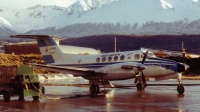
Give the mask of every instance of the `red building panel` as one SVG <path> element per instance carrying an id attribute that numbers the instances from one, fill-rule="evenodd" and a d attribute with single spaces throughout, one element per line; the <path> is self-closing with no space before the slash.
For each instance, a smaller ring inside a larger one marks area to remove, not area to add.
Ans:
<path id="1" fill-rule="evenodd" d="M 41 54 L 39 49 L 38 44 L 14 44 L 10 45 L 6 45 L 4 46 L 5 54 L 14 54 L 18 55 L 25 54 Z"/>

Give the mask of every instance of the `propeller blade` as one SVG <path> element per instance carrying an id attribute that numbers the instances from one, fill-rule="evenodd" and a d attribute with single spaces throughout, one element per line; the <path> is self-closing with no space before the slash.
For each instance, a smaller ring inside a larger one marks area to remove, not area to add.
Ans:
<path id="1" fill-rule="evenodd" d="M 147 50 L 145 54 L 144 52 L 144 56 L 141 63 L 144 64 L 145 61 L 148 53 L 148 52 Z"/>

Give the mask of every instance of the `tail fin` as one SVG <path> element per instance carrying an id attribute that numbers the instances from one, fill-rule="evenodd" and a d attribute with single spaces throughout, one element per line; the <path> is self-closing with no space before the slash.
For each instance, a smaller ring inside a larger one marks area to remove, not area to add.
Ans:
<path id="1" fill-rule="evenodd" d="M 20 38 L 25 38 L 36 39 L 38 43 L 38 45 L 40 49 L 40 51 L 42 55 L 42 57 L 45 63 L 52 63 L 66 59 L 63 52 L 62 52 L 60 48 L 54 39 L 62 39 L 60 38 L 55 36 L 43 35 L 12 35 L 9 37 Z"/>

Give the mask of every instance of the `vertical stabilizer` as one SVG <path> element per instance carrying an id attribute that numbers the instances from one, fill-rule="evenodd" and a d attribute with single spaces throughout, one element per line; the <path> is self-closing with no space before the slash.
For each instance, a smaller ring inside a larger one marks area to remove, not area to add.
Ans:
<path id="1" fill-rule="evenodd" d="M 43 59 L 45 63 L 53 63 L 57 61 L 63 60 L 64 59 L 64 55 L 60 48 L 55 41 L 54 38 L 44 38 L 40 39 L 37 39 L 41 54 L 42 54 Z"/>
<path id="2" fill-rule="evenodd" d="M 9 37 L 20 38 L 25 38 L 36 39 L 38 43 L 39 48 L 42 55 L 42 57 L 45 63 L 52 63 L 66 59 L 64 58 L 64 54 L 61 50 L 56 41 L 57 40 L 62 39 L 55 36 L 41 35 L 12 35 Z"/>

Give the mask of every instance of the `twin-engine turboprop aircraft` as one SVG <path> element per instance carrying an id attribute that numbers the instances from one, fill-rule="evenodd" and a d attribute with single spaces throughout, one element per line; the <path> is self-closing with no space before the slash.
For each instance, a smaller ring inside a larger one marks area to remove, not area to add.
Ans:
<path id="1" fill-rule="evenodd" d="M 108 84 L 109 81 L 118 80 L 123 80 L 133 78 L 135 78 L 135 83 L 137 83 L 137 89 L 142 91 L 145 87 L 146 81 L 146 77 L 154 78 L 157 80 L 174 79 L 178 79 L 179 84 L 178 85 L 177 90 L 179 94 L 183 94 L 185 90 L 182 84 L 181 79 L 181 73 L 187 70 L 189 67 L 188 65 L 181 63 L 165 59 L 156 57 L 153 53 L 146 50 L 139 50 L 123 52 L 110 53 L 91 55 L 81 55 L 69 54 L 63 53 L 57 44 L 54 39 L 59 37 L 54 36 L 44 35 L 12 35 L 9 37 L 20 38 L 27 38 L 36 39 L 40 48 L 41 53 L 44 61 L 47 65 L 37 64 L 32 64 L 32 66 L 45 69 L 62 72 L 66 73 L 73 74 L 73 76 L 80 76 L 88 80 L 91 85 L 89 90 L 91 94 L 98 94 L 100 90 L 99 85 L 103 85 Z"/>

